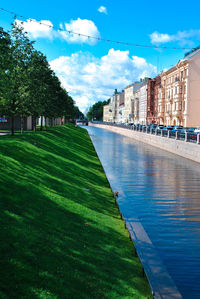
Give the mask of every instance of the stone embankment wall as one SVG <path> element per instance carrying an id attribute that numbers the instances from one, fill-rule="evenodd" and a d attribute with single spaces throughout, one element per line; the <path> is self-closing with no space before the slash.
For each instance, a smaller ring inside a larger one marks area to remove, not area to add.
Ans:
<path id="1" fill-rule="evenodd" d="M 91 123 L 88 125 L 101 128 L 120 134 L 137 140 L 145 143 L 159 148 L 189 159 L 194 161 L 200 163 L 200 144 L 183 141 L 173 139 L 145 133 L 127 129 L 125 128 L 118 127 L 100 124 L 97 124 Z"/>

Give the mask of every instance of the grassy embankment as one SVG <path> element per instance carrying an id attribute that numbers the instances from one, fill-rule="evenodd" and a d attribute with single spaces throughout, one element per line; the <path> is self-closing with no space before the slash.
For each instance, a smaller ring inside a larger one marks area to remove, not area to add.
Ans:
<path id="1" fill-rule="evenodd" d="M 1 238 L 0 247 L 0 298 L 90 298 L 146 298 L 150 293 L 147 281 L 142 276 L 142 269 L 138 258 L 133 255 L 134 251 L 120 217 L 111 191 L 100 163 L 86 131 L 70 125 L 66 127 L 57 127 L 45 132 L 28 133 L 14 137 L 6 136 L 0 136 L 0 231 Z"/>

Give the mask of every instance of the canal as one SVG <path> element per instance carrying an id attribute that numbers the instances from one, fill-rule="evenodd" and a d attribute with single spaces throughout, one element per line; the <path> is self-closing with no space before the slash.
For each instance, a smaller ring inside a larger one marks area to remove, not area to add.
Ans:
<path id="1" fill-rule="evenodd" d="M 200 298 L 200 166 L 199 164 L 173 154 L 161 150 L 121 135 L 110 132 L 106 130 L 94 127 L 86 127 L 89 133 L 113 190 L 119 192 L 118 202 L 125 219 L 133 218 L 137 218 L 140 222 L 155 248 L 158 256 L 159 256 L 182 296 L 184 298 L 191 299 Z"/>

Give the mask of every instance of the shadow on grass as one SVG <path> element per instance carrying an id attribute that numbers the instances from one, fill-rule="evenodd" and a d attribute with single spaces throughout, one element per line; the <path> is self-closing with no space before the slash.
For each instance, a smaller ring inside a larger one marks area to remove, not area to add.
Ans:
<path id="1" fill-rule="evenodd" d="M 0 170 L 2 174 L 0 180 L 0 207 L 1 237 L 0 252 L 2 258 L 0 262 L 0 298 L 7 298 L 145 298 L 149 293 L 147 282 L 143 279 L 140 263 L 132 254 L 133 249 L 122 226 L 109 186 L 86 132 L 78 127 L 78 131 L 71 126 L 67 128 L 58 128 L 42 133 L 30 134 L 14 138 L 4 137 L 0 141 L 1 157 Z"/>

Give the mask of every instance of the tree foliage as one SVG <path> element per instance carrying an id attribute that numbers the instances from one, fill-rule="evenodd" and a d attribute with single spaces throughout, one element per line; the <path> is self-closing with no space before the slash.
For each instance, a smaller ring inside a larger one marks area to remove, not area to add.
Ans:
<path id="1" fill-rule="evenodd" d="M 108 104 L 109 102 L 109 100 L 105 101 L 99 101 L 94 104 L 94 105 L 89 108 L 89 110 L 86 115 L 89 120 L 97 120 L 101 121 L 103 118 L 103 106 Z"/>
<path id="2" fill-rule="evenodd" d="M 6 32 L 0 27 L 0 116 L 5 115 L 11 117 L 12 121 L 12 132 L 14 135 L 14 118 L 17 116 L 23 120 L 25 116 L 33 115 L 35 118 L 41 116 L 47 117 L 53 119 L 64 116 L 67 119 L 73 118 L 76 115 L 81 113 L 75 105 L 74 101 L 68 94 L 66 90 L 62 88 L 60 81 L 50 67 L 46 57 L 40 52 L 34 49 L 34 42 L 30 41 L 23 29 L 15 24 L 13 24 L 11 32 Z"/>

